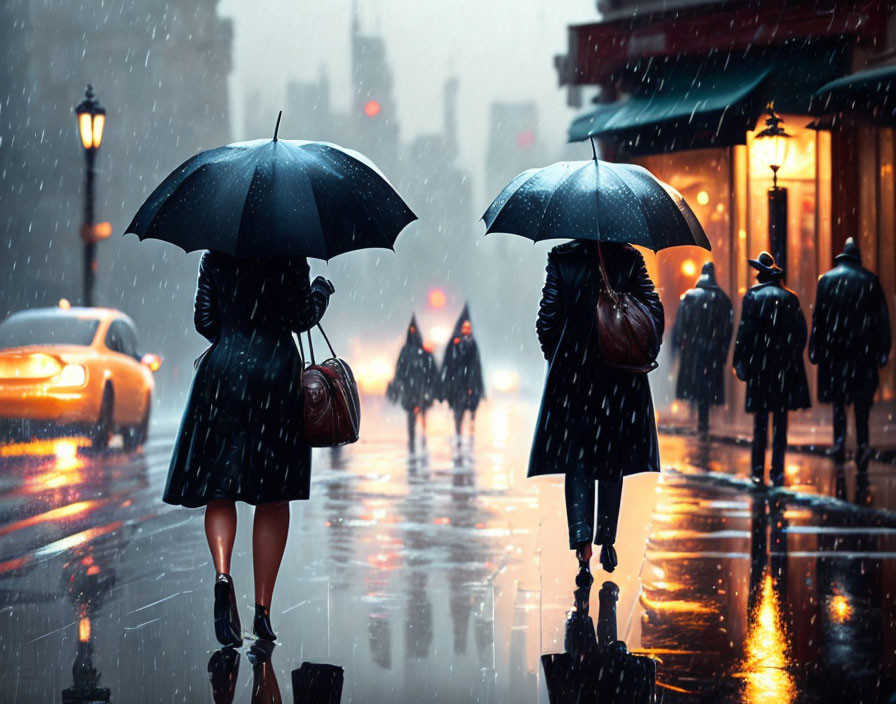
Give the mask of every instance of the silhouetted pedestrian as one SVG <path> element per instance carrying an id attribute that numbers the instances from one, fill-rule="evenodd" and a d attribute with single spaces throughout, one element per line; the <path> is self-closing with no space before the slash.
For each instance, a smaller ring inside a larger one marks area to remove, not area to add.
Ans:
<path id="1" fill-rule="evenodd" d="M 839 465 L 845 461 L 846 430 L 847 426 L 846 407 L 852 404 L 854 408 L 857 440 L 856 462 L 860 472 L 866 471 L 869 457 L 869 415 L 879 380 L 878 368 L 887 363 L 891 345 L 889 318 L 886 300 L 877 276 L 862 266 L 860 249 L 853 238 L 848 238 L 842 253 L 836 256 L 834 268 L 819 278 L 809 344 L 809 360 L 818 366 L 818 402 L 833 404 L 833 457 Z"/>
<path id="2" fill-rule="evenodd" d="M 602 287 L 597 242 L 577 241 L 555 247 L 548 256 L 547 272 L 536 327 L 541 348 L 549 366 L 529 464 L 528 477 L 550 474 L 565 474 L 565 490 L 570 549 L 576 550 L 580 572 L 588 572 L 593 543 L 601 545 L 600 561 L 606 571 L 612 572 L 618 563 L 614 547 L 624 477 L 635 473 L 660 470 L 658 443 L 652 399 L 647 374 L 611 367 L 602 360 L 597 339 L 597 300 Z M 601 243 L 607 275 L 615 292 L 632 294 L 648 309 L 661 339 L 664 322 L 662 305 L 639 252 L 627 244 Z M 595 532 L 595 483 L 597 487 L 597 527 Z"/>
<path id="3" fill-rule="evenodd" d="M 708 436 L 710 405 L 720 405 L 724 403 L 724 373 L 733 330 L 733 308 L 729 298 L 716 282 L 713 262 L 706 262 L 694 288 L 689 290 L 682 296 L 672 334 L 673 352 L 680 349 L 680 361 L 676 389 L 676 398 L 689 401 L 696 406 L 698 413 L 698 431 L 702 437 Z"/>
<path id="4" fill-rule="evenodd" d="M 453 411 L 457 436 L 461 436 L 464 414 L 470 412 L 470 436 L 474 434 L 475 415 L 480 402 L 485 398 L 485 390 L 480 353 L 473 333 L 468 306 L 465 305 L 458 319 L 451 339 L 446 350 L 442 370 L 442 389 L 443 397 Z"/>
<path id="5" fill-rule="evenodd" d="M 748 290 L 743 299 L 741 319 L 734 348 L 733 365 L 738 379 L 747 382 L 746 411 L 754 414 L 754 432 L 752 450 L 752 476 L 755 482 L 764 482 L 765 454 L 768 438 L 768 416 L 773 415 L 773 441 L 770 479 L 777 486 L 783 485 L 787 435 L 788 411 L 807 408 L 811 405 L 803 358 L 807 337 L 807 326 L 797 295 L 782 284 L 783 272 L 768 252 L 762 252 L 756 260 L 748 261 L 758 272 L 758 283 Z"/>
<path id="6" fill-rule="evenodd" d="M 406 341 L 400 352 L 397 362 L 395 376 L 387 389 L 387 396 L 392 402 L 400 404 L 407 414 L 408 439 L 410 446 L 414 444 L 417 419 L 421 422 L 425 444 L 426 412 L 440 396 L 439 390 L 440 382 L 435 359 L 432 353 L 426 349 L 414 315 L 407 329 Z"/>

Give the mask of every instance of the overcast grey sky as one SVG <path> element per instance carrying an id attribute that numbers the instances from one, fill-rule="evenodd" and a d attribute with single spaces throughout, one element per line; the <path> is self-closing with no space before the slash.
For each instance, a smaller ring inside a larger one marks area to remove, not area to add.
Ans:
<path id="1" fill-rule="evenodd" d="M 542 137 L 562 144 L 572 111 L 566 107 L 565 91 L 558 88 L 553 56 L 566 50 L 566 26 L 573 23 L 593 21 L 597 17 L 595 0 L 358 0 L 362 31 L 381 34 L 386 39 L 388 57 L 394 72 L 395 90 L 403 141 L 421 133 L 438 131 L 441 124 L 441 95 L 443 80 L 454 73 L 460 79 L 459 124 L 463 159 L 479 181 L 487 134 L 488 106 L 492 100 L 536 100 L 542 121 Z M 245 135 L 242 128 L 246 92 L 255 88 L 279 102 L 288 79 L 315 79 L 323 65 L 330 74 L 333 107 L 343 110 L 349 103 L 349 32 L 353 0 L 221 0 L 220 13 L 235 20 L 234 71 L 231 81 L 235 138 L 255 138 L 267 135 Z"/>

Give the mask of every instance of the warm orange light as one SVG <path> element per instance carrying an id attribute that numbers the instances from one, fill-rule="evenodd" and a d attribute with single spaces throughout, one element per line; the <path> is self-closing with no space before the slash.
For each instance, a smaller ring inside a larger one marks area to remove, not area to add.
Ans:
<path id="1" fill-rule="evenodd" d="M 148 368 L 153 372 L 157 371 L 161 366 L 162 362 L 161 358 L 157 355 L 150 353 L 146 353 L 141 359 L 141 363 Z"/>
<path id="2" fill-rule="evenodd" d="M 508 369 L 498 369 L 492 375 L 492 385 L 496 391 L 503 393 L 509 393 L 518 390 L 520 382 L 519 374 L 516 371 Z"/>
<path id="3" fill-rule="evenodd" d="M 89 617 L 82 617 L 79 622 L 79 642 L 88 642 L 91 637 L 91 623 Z"/>
<path id="4" fill-rule="evenodd" d="M 746 640 L 746 658 L 744 663 L 745 701 L 751 704 L 788 704 L 793 700 L 794 690 L 793 678 L 788 669 L 790 662 L 787 639 L 781 619 L 780 608 L 777 596 L 774 591 L 772 577 L 767 574 L 764 579 L 760 601 L 752 615 L 750 627 Z"/>
<path id="5" fill-rule="evenodd" d="M 374 117 L 380 114 L 381 110 L 381 104 L 376 100 L 368 100 L 364 106 L 364 113 L 369 117 Z"/>
<path id="6" fill-rule="evenodd" d="M 696 271 L 696 263 L 691 259 L 687 259 L 682 262 L 681 267 L 681 272 L 686 276 L 691 277 L 695 275 Z"/>
<path id="7" fill-rule="evenodd" d="M 71 308 L 71 304 L 69 300 L 65 298 L 59 299 L 58 306 L 60 309 L 67 310 Z"/>
<path id="8" fill-rule="evenodd" d="M 429 304 L 432 309 L 441 309 L 446 305 L 447 299 L 444 291 L 438 288 L 434 288 L 429 293 Z"/>
<path id="9" fill-rule="evenodd" d="M 40 524 L 63 520 L 86 513 L 100 505 L 99 501 L 91 500 L 89 501 L 81 501 L 54 509 L 48 511 L 16 522 L 10 523 L 0 528 L 0 535 L 6 535 L 25 528 Z"/>
<path id="10" fill-rule="evenodd" d="M 0 378 L 13 380 L 38 379 L 46 379 L 52 377 L 62 369 L 62 365 L 59 359 L 51 355 L 40 353 L 22 354 L 4 355 L 0 360 Z"/>
<path id="11" fill-rule="evenodd" d="M 93 226 L 93 236 L 95 240 L 102 240 L 107 239 L 111 236 L 112 230 L 111 222 L 105 221 L 103 222 L 95 223 Z"/>
<path id="12" fill-rule="evenodd" d="M 842 623 L 848 620 L 852 613 L 852 608 L 846 596 L 837 594 L 831 598 L 829 604 L 829 610 L 832 620 L 838 623 Z"/>
<path id="13" fill-rule="evenodd" d="M 388 360 L 381 358 L 376 358 L 364 361 L 356 365 L 353 364 L 356 379 L 359 389 L 363 393 L 380 395 L 385 392 L 387 386 L 393 375 L 393 370 Z"/>
<path id="14" fill-rule="evenodd" d="M 709 203 L 709 195 L 705 190 L 701 190 L 697 195 L 696 199 L 698 204 L 704 206 Z"/>
<path id="15" fill-rule="evenodd" d="M 90 439 L 85 437 L 74 437 L 76 438 L 37 440 L 0 446 L 0 457 L 39 456 L 46 456 L 55 455 L 58 460 L 69 460 L 76 456 L 78 448 L 86 447 L 91 444 Z"/>
<path id="16" fill-rule="evenodd" d="M 430 339 L 437 344 L 443 344 L 447 343 L 451 335 L 451 329 L 445 326 L 433 326 L 430 330 L 429 335 Z"/>

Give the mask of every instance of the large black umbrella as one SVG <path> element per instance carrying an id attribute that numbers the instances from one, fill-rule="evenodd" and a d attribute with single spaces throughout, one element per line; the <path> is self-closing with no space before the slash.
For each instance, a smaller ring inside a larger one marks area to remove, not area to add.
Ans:
<path id="1" fill-rule="evenodd" d="M 501 232 L 519 235 L 537 241 L 559 238 L 584 239 L 635 244 L 657 251 L 671 246 L 694 245 L 710 250 L 711 246 L 698 220 L 680 193 L 640 166 L 595 160 L 560 162 L 543 168 L 527 170 L 512 180 L 491 204 L 482 217 L 487 227 L 486 233 Z"/>
<path id="2" fill-rule="evenodd" d="M 417 218 L 374 164 L 359 152 L 323 142 L 278 140 L 276 128 L 273 139 L 236 143 L 199 153 L 180 166 L 160 184 L 141 207 L 126 230 L 144 239 L 151 238 L 167 241 L 189 251 L 209 249 L 241 257 L 302 256 L 326 260 L 345 252 L 366 248 L 392 248 L 400 231 Z"/>

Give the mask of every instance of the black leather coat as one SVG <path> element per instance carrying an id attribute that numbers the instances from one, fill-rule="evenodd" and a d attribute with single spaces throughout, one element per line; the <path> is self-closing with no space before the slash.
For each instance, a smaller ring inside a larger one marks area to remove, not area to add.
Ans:
<path id="1" fill-rule="evenodd" d="M 733 332 L 733 309 L 730 299 L 718 285 L 703 275 L 695 287 L 687 291 L 681 299 L 672 335 L 672 343 L 680 353 L 680 361 L 676 387 L 676 397 L 680 399 L 717 404 L 724 403 L 724 379 L 726 368 L 726 360 Z"/>
<path id="2" fill-rule="evenodd" d="M 803 357 L 807 336 L 807 326 L 797 295 L 782 285 L 779 279 L 764 280 L 760 274 L 760 282 L 749 289 L 743 298 L 742 313 L 734 349 L 733 365 L 738 378 L 747 382 L 746 412 L 769 412 L 807 408 L 811 405 Z"/>
<path id="3" fill-rule="evenodd" d="M 835 267 L 819 278 L 809 346 L 810 361 L 818 365 L 818 398 L 820 402 L 851 403 L 855 401 L 871 403 L 879 382 L 878 367 L 886 364 L 891 346 L 890 324 L 886 301 L 878 277 L 863 267 L 858 260 L 848 255 L 838 255 Z"/>
<path id="4" fill-rule="evenodd" d="M 589 473 L 596 479 L 607 479 L 645 471 L 660 471 L 659 454 L 652 399 L 647 375 L 610 368 L 602 362 L 597 344 L 596 306 L 601 284 L 596 243 L 579 241 L 555 247 L 548 256 L 547 272 L 536 328 L 543 353 L 548 362 L 547 377 L 530 457 L 528 476 L 579 471 Z M 602 244 L 604 259 L 613 288 L 633 294 L 649 308 L 661 337 L 664 325 L 663 308 L 640 254 L 629 245 Z"/>
<path id="5" fill-rule="evenodd" d="M 168 503 L 194 507 L 207 504 L 211 499 L 224 498 L 255 504 L 283 500 L 308 499 L 310 488 L 310 448 L 304 443 L 300 380 L 301 362 L 291 333 L 308 330 L 321 319 L 329 300 L 330 289 L 323 281 L 310 285 L 308 263 L 303 259 L 240 260 L 223 254 L 206 252 L 201 259 L 194 317 L 195 328 L 213 344 L 200 359 L 172 457 L 164 499 Z"/>
<path id="6" fill-rule="evenodd" d="M 400 352 L 396 366 L 395 376 L 386 391 L 389 399 L 400 404 L 407 411 L 412 411 L 416 408 L 427 410 L 440 396 L 441 380 L 434 356 L 424 348 L 422 337 L 417 331 L 408 330 L 406 342 Z"/>

